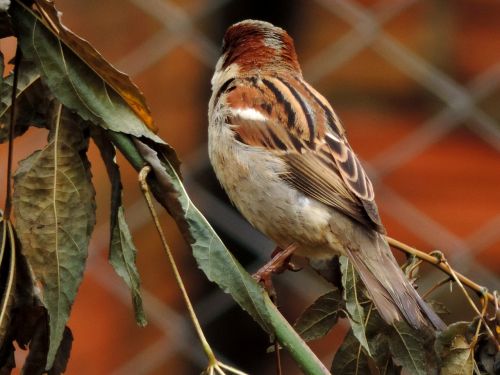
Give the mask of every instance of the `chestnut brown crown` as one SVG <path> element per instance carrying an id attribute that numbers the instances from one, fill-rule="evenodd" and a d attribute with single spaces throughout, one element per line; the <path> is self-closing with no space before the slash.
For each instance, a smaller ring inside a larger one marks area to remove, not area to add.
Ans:
<path id="1" fill-rule="evenodd" d="M 223 65 L 223 69 L 234 63 L 238 65 L 240 73 L 251 72 L 258 70 L 271 70 L 275 71 L 284 70 L 291 70 L 301 74 L 300 66 L 298 62 L 293 40 L 286 31 L 267 22 L 255 20 L 244 20 L 229 27 L 226 32 L 223 41 L 222 53 L 226 56 Z"/>

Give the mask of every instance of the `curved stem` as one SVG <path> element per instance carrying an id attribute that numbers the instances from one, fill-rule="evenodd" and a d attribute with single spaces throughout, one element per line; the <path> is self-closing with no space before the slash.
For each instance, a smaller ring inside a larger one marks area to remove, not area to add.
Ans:
<path id="1" fill-rule="evenodd" d="M 217 363 L 215 356 L 204 334 L 189 297 L 183 281 L 170 248 L 166 240 L 166 237 L 161 227 L 158 216 L 154 207 L 151 197 L 149 187 L 146 181 L 147 176 L 151 169 L 149 166 L 144 166 L 139 173 L 139 182 L 154 222 L 173 271 L 177 283 L 180 289 L 192 321 L 203 347 L 209 361 L 209 366 L 213 365 Z"/>
<path id="2" fill-rule="evenodd" d="M 425 300 L 430 294 L 440 287 L 453 280 L 449 277 L 446 277 L 446 278 L 437 283 L 430 288 L 422 294 L 422 298 Z"/>
<path id="3" fill-rule="evenodd" d="M 386 236 L 388 243 L 393 247 L 408 254 L 411 254 L 435 266 L 444 272 L 452 277 L 456 276 L 457 279 L 466 286 L 475 291 L 479 294 L 484 294 L 488 296 L 488 301 L 492 304 L 494 304 L 495 299 L 492 293 L 486 291 L 486 288 L 478 284 L 461 274 L 455 271 L 451 268 L 447 262 L 443 262 L 436 257 L 427 253 L 405 244 L 393 238 Z"/>

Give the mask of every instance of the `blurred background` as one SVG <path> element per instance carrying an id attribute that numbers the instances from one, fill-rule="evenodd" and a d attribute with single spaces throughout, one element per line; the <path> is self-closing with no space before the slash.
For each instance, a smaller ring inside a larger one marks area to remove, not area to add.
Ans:
<path id="1" fill-rule="evenodd" d="M 178 150 L 189 193 L 231 250 L 251 272 L 268 260 L 273 244 L 250 227 L 229 204 L 210 167 L 206 151 L 208 103 L 211 77 L 225 28 L 247 17 L 266 20 L 287 29 L 294 39 L 305 78 L 329 99 L 344 123 L 351 144 L 362 159 L 374 183 L 381 215 L 390 236 L 426 251 L 442 250 L 454 267 L 486 287 L 499 289 L 500 245 L 500 2 L 493 0 L 312 0 L 248 1 L 226 0 L 57 0 L 65 24 L 94 45 L 111 62 L 131 76 L 145 94 L 163 138 Z M 138 262 L 149 324 L 145 329 L 135 326 L 128 290 L 107 263 L 110 186 L 103 166 L 93 145 L 90 154 L 97 193 L 98 219 L 90 251 L 88 268 L 69 322 L 75 338 L 67 374 L 155 375 L 160 374 L 198 374 L 207 363 L 186 315 L 186 311 L 138 187 L 136 173 L 121 159 L 128 219 L 139 251 Z M 171 219 L 164 215 L 163 223 L 206 333 L 220 358 L 252 374 L 275 374 L 273 355 L 265 353 L 270 341 L 257 325 L 199 271 Z M 286 273 L 275 279 L 281 311 L 293 322 L 304 308 L 328 288 L 314 273 L 304 270 L 298 273 Z M 452 312 L 445 320 L 469 319 L 474 315 L 457 289 L 444 287 L 430 296 L 446 303 Z M 311 345 L 328 367 L 348 325 L 341 321 L 327 337 Z M 16 161 L 23 158 L 45 143 L 45 131 L 34 129 L 16 141 Z M 444 275 L 424 265 L 419 289 L 423 293 Z M 6 149 L 0 145 L 0 186 L 4 186 Z M 300 374 L 295 364 L 284 354 L 284 374 Z M 15 44 L 11 38 L 0 45 L 7 56 L 12 56 Z"/>

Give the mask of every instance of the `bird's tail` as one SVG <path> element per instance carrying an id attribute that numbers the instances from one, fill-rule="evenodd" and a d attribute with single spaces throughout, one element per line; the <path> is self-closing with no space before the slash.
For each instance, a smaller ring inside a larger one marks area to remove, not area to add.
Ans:
<path id="1" fill-rule="evenodd" d="M 373 232 L 366 237 L 370 237 L 370 246 L 364 246 L 354 249 L 347 249 L 346 254 L 359 274 L 382 318 L 390 324 L 397 320 L 405 319 L 411 326 L 417 329 L 430 325 L 439 331 L 446 328 L 445 324 L 420 296 L 403 273 L 395 259 L 385 238 L 378 233 Z"/>

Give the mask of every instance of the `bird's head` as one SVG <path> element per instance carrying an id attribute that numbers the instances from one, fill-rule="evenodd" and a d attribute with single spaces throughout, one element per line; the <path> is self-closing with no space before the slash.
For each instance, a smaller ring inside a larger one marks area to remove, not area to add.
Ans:
<path id="1" fill-rule="evenodd" d="M 229 27 L 226 32 L 223 40 L 222 55 L 218 65 L 218 69 L 228 69 L 235 63 L 240 74 L 261 72 L 266 73 L 284 70 L 300 73 L 300 67 L 298 62 L 293 40 L 286 31 L 267 22 L 254 20 L 244 20 Z"/>

